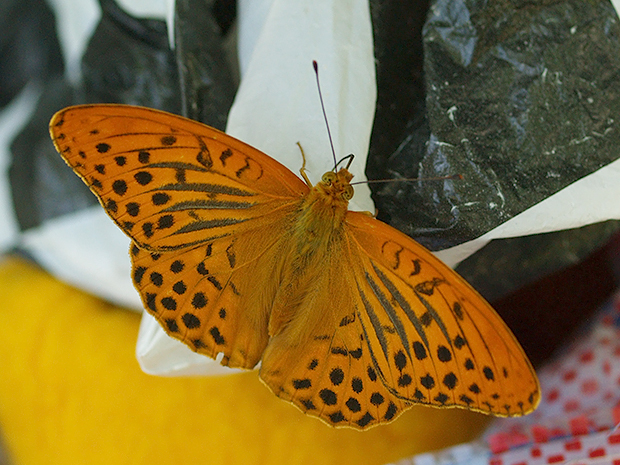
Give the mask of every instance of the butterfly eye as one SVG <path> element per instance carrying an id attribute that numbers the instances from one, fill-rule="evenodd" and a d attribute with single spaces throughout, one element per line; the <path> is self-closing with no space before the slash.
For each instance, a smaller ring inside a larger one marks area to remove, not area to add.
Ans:
<path id="1" fill-rule="evenodd" d="M 354 190 L 352 186 L 348 185 L 345 189 L 342 195 L 344 199 L 348 201 L 351 200 L 354 194 Z"/>
<path id="2" fill-rule="evenodd" d="M 326 172 L 322 177 L 322 182 L 326 183 L 327 185 L 331 185 L 333 181 L 334 181 L 336 177 L 335 173 L 331 172 Z"/>

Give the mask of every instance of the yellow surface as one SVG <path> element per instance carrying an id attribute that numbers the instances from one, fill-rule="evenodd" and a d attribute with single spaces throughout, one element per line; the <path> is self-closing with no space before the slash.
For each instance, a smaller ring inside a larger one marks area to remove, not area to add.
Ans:
<path id="1" fill-rule="evenodd" d="M 134 354 L 140 316 L 135 313 L 116 307 L 58 281 L 36 267 L 19 258 L 0 260 L 0 429 L 13 465 L 32 464 L 211 464 L 383 464 L 420 452 L 443 447 L 474 438 L 488 420 L 484 416 L 460 410 L 441 410 L 419 407 L 408 411 L 393 423 L 363 432 L 331 428 L 275 397 L 259 380 L 256 372 L 213 378 L 158 378 L 141 373 Z"/>

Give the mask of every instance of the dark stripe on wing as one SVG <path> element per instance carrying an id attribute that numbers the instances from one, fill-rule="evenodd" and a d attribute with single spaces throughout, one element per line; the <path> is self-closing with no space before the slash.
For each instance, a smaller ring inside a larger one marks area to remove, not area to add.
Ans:
<path id="1" fill-rule="evenodd" d="M 411 308 L 408 302 L 384 273 L 382 273 L 372 262 L 373 269 L 381 281 L 406 314 L 412 324 L 426 347 L 430 350 L 430 345 L 422 324 Z"/>
<path id="2" fill-rule="evenodd" d="M 452 342 L 448 333 L 447 329 L 444 324 L 441 318 L 436 311 L 432 305 L 423 297 L 421 293 L 414 288 L 413 291 L 415 292 L 416 296 L 419 300 L 424 306 L 432 317 L 437 323 L 445 338 L 448 343 L 452 346 Z"/>
<path id="3" fill-rule="evenodd" d="M 195 164 L 179 162 L 160 162 L 158 163 L 149 163 L 148 165 L 144 165 L 144 167 L 151 168 L 160 168 L 177 169 L 192 170 L 202 172 L 209 172 L 210 170 L 204 167 Z M 151 151 L 154 149 L 140 149 L 146 151 Z"/>
<path id="4" fill-rule="evenodd" d="M 399 337 L 403 343 L 403 345 L 408 354 L 410 361 L 411 359 L 411 354 L 409 350 L 410 346 L 406 332 L 402 321 L 398 316 L 394 308 L 380 288 L 377 282 L 372 278 L 368 272 L 365 272 L 365 278 L 377 299 L 393 324 Z M 380 271 L 372 265 L 375 271 L 384 284 L 387 279 L 386 275 L 379 275 Z"/>
<path id="5" fill-rule="evenodd" d="M 358 285 L 358 291 L 360 295 L 362 302 L 369 317 L 372 325 L 374 329 L 375 334 L 380 343 L 385 358 L 388 359 L 389 356 L 388 351 L 388 346 L 387 341 L 383 333 L 383 329 L 381 327 L 381 323 L 374 310 L 372 306 L 361 289 L 360 289 Z M 366 334 L 366 327 L 363 329 Z M 367 333 L 366 335 L 367 341 L 368 339 Z"/>
<path id="6" fill-rule="evenodd" d="M 203 195 L 206 194 L 223 194 L 235 196 L 243 196 L 245 197 L 258 195 L 256 193 L 228 186 L 208 183 L 178 183 L 176 184 L 169 184 L 158 187 L 157 191 L 194 191 Z"/>
<path id="7" fill-rule="evenodd" d="M 168 212 L 202 209 L 230 209 L 234 210 L 251 208 L 257 205 L 257 203 L 214 200 L 207 200 L 200 199 L 196 200 L 192 200 L 179 202 L 161 211 Z"/>
<path id="8" fill-rule="evenodd" d="M 242 223 L 247 221 L 252 218 L 243 218 L 239 219 L 231 218 L 223 218 L 221 219 L 208 220 L 200 221 L 196 221 L 185 226 L 181 228 L 174 232 L 174 234 L 180 234 L 202 230 L 206 230 L 223 227 L 229 226 Z"/>

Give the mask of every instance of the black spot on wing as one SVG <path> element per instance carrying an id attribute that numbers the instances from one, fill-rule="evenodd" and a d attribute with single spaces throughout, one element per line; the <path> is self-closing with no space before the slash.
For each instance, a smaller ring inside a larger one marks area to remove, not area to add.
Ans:
<path id="1" fill-rule="evenodd" d="M 166 326 L 168 330 L 169 331 L 174 333 L 179 332 L 179 328 L 177 324 L 176 320 L 172 319 L 166 319 L 165 322 Z"/>
<path id="2" fill-rule="evenodd" d="M 424 375 L 426 376 L 421 377 L 420 382 L 420 384 L 424 387 L 429 390 L 433 388 L 435 385 L 435 381 L 433 377 L 429 374 Z"/>
<path id="3" fill-rule="evenodd" d="M 444 386 L 451 390 L 455 388 L 457 384 L 457 379 L 456 375 L 452 372 L 450 372 L 444 377 L 443 382 Z"/>
<path id="4" fill-rule="evenodd" d="M 174 223 L 174 217 L 171 215 L 162 215 L 162 216 L 158 218 L 158 221 L 157 228 L 161 230 L 162 229 L 166 229 L 172 227 Z"/>
<path id="5" fill-rule="evenodd" d="M 440 361 L 446 363 L 452 360 L 452 355 L 450 351 L 446 346 L 440 345 L 437 350 L 437 356 Z"/>
<path id="6" fill-rule="evenodd" d="M 390 402 L 386 411 L 383 418 L 388 421 L 394 418 L 394 417 L 398 410 L 396 405 L 392 402 Z"/>
<path id="7" fill-rule="evenodd" d="M 322 400 L 324 404 L 329 406 L 337 404 L 337 396 L 335 392 L 329 389 L 323 389 L 319 392 L 319 396 L 321 400 Z"/>
<path id="8" fill-rule="evenodd" d="M 176 274 L 181 272 L 184 268 L 185 267 L 184 263 L 180 260 L 175 260 L 170 266 L 170 271 Z"/>
<path id="9" fill-rule="evenodd" d="M 335 346 L 337 347 L 332 347 L 330 350 L 333 355 L 337 355 L 346 356 L 348 355 L 348 350 L 342 347 L 339 347 Z"/>
<path id="10" fill-rule="evenodd" d="M 138 203 L 134 202 L 130 202 L 125 205 L 125 206 L 127 214 L 133 217 L 137 217 L 139 215 L 140 211 L 140 206 Z"/>
<path id="11" fill-rule="evenodd" d="M 343 382 L 344 378 L 344 373 L 342 369 L 337 367 L 337 368 L 332 369 L 329 375 L 329 376 L 331 383 L 335 386 L 339 385 Z"/>
<path id="12" fill-rule="evenodd" d="M 208 300 L 205 294 L 201 292 L 196 292 L 193 297 L 191 303 L 192 306 L 197 309 L 203 308 L 207 305 L 208 301 Z"/>
<path id="13" fill-rule="evenodd" d="M 219 158 L 223 166 L 226 166 L 226 163 L 227 159 L 233 155 L 232 151 L 229 149 L 225 149 L 221 154 Z"/>
<path id="14" fill-rule="evenodd" d="M 223 336 L 221 334 L 219 330 L 216 326 L 213 326 L 209 331 L 209 333 L 212 337 L 214 341 L 217 345 L 223 345 L 225 344 L 225 340 Z"/>
<path id="15" fill-rule="evenodd" d="M 363 382 L 360 378 L 356 377 L 354 377 L 351 382 L 351 386 L 354 392 L 358 393 L 358 394 L 362 392 L 363 390 Z"/>
<path id="16" fill-rule="evenodd" d="M 108 200 L 107 200 L 105 205 L 105 209 L 111 213 L 115 213 L 118 212 L 118 205 L 114 200 L 110 199 Z"/>
<path id="17" fill-rule="evenodd" d="M 309 389 L 312 385 L 311 380 L 306 378 L 304 379 L 294 379 L 293 381 L 293 385 L 294 389 L 299 390 Z"/>
<path id="18" fill-rule="evenodd" d="M 354 350 L 350 350 L 349 353 L 349 355 L 353 358 L 357 360 L 360 359 L 363 353 L 362 350 L 361 346 L 360 348 Z"/>
<path id="19" fill-rule="evenodd" d="M 192 329 L 200 327 L 201 323 L 199 318 L 195 315 L 191 313 L 186 313 L 182 316 L 182 320 L 185 325 L 188 329 Z"/>
<path id="20" fill-rule="evenodd" d="M 361 406 L 358 400 L 352 397 L 350 397 L 345 403 L 345 404 L 350 411 L 354 413 L 361 411 Z"/>
<path id="21" fill-rule="evenodd" d="M 100 143 L 96 145 L 96 150 L 100 153 L 105 153 L 109 151 L 111 147 L 109 144 L 105 143 Z"/>
<path id="22" fill-rule="evenodd" d="M 426 359 L 427 355 L 427 353 L 426 349 L 422 343 L 418 341 L 415 341 L 412 345 L 416 359 L 421 361 L 422 360 Z"/>
<path id="23" fill-rule="evenodd" d="M 303 399 L 300 401 L 306 410 L 316 410 L 316 407 L 312 401 L 313 400 L 307 399 Z"/>
<path id="24" fill-rule="evenodd" d="M 138 159 L 141 164 L 145 164 L 149 163 L 150 159 L 150 153 L 147 151 L 141 150 L 143 151 L 139 151 L 138 155 Z"/>
<path id="25" fill-rule="evenodd" d="M 375 419 L 369 412 L 366 412 L 363 417 L 356 421 L 357 424 L 361 427 L 365 427 Z"/>
<path id="26" fill-rule="evenodd" d="M 403 370 L 407 364 L 407 358 L 403 351 L 399 350 L 395 355 L 394 357 L 394 361 L 396 366 L 399 371 Z"/>
<path id="27" fill-rule="evenodd" d="M 152 181 L 153 177 L 151 173 L 147 171 L 140 171 L 134 175 L 134 178 L 139 185 L 145 186 L 149 184 Z"/>
<path id="28" fill-rule="evenodd" d="M 187 290 L 187 288 L 186 284 L 182 281 L 179 281 L 175 283 L 172 288 L 175 293 L 179 295 L 180 295 L 184 294 Z"/>
<path id="29" fill-rule="evenodd" d="M 136 267 L 134 270 L 133 275 L 133 279 L 135 283 L 139 285 L 141 282 L 146 271 L 146 267 Z"/>
<path id="30" fill-rule="evenodd" d="M 165 205 L 165 204 L 169 202 L 171 197 L 167 194 L 165 193 L 159 192 L 152 195 L 152 201 L 154 205 L 159 206 Z"/>
<path id="31" fill-rule="evenodd" d="M 172 297 L 165 297 L 161 299 L 161 303 L 163 307 L 167 310 L 173 311 L 177 309 L 177 304 L 176 300 Z"/>
<path id="32" fill-rule="evenodd" d="M 459 302 L 455 302 L 452 309 L 454 313 L 459 320 L 463 320 L 465 318 L 464 317 L 461 305 Z"/>
<path id="33" fill-rule="evenodd" d="M 171 135 L 166 135 L 168 136 L 163 136 L 160 140 L 162 145 L 166 146 L 170 146 L 175 144 L 177 140 L 176 137 L 175 137 Z"/>
<path id="34" fill-rule="evenodd" d="M 123 180 L 117 180 L 113 182 L 112 187 L 113 190 L 117 195 L 122 196 L 126 193 L 128 188 L 127 183 Z"/>
<path id="35" fill-rule="evenodd" d="M 160 273 L 156 272 L 152 272 L 149 277 L 151 283 L 157 287 L 161 287 L 163 283 L 163 277 Z"/>

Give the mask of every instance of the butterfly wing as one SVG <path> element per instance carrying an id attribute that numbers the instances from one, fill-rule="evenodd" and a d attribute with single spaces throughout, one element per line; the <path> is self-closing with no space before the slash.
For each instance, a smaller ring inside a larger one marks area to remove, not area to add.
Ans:
<path id="1" fill-rule="evenodd" d="M 533 410 L 540 397 L 537 378 L 516 340 L 498 316 L 468 284 L 407 236 L 362 214 L 348 212 L 342 240 L 327 255 L 314 290 L 303 294 L 307 300 L 285 325 L 276 321 L 273 328 L 283 328 L 269 340 L 268 328 L 272 302 L 278 291 L 278 278 L 300 203 L 309 188 L 285 167 L 259 151 L 209 127 L 160 111 L 117 105 L 72 106 L 56 114 L 49 127 L 58 151 L 94 192 L 112 219 L 132 238 L 133 278 L 145 305 L 169 333 L 197 351 L 212 356 L 223 352 L 223 364 L 251 368 L 263 353 L 261 377 L 277 395 L 332 424 L 363 428 L 391 420 L 412 403 L 460 407 L 502 415 L 519 415 Z"/>
<path id="2" fill-rule="evenodd" d="M 252 231 L 230 237 L 219 238 L 197 247 L 159 253 L 142 249 L 134 244 L 131 249 L 134 282 L 141 295 L 145 307 L 160 323 L 169 335 L 184 342 L 193 350 L 214 358 L 222 352 L 221 364 L 232 367 L 252 368 L 258 363 L 268 341 L 268 325 L 271 308 L 269 304 L 277 290 L 277 281 L 273 276 L 272 270 L 277 269 L 278 254 L 273 248 L 278 248 L 289 224 L 285 214 L 277 221 L 262 227 L 260 233 L 256 234 Z"/>
<path id="3" fill-rule="evenodd" d="M 337 249 L 324 257 L 326 263 L 322 269 L 321 280 L 315 283 L 316 293 L 308 304 L 299 308 L 297 314 L 300 318 L 292 321 L 278 334 L 269 341 L 261 362 L 260 377 L 278 397 L 291 402 L 308 415 L 315 416 L 334 426 L 346 426 L 363 429 L 393 420 L 408 407 L 409 402 L 392 394 L 379 378 L 363 335 L 363 329 L 357 312 L 353 304 L 356 285 L 343 249 Z"/>
<path id="4" fill-rule="evenodd" d="M 360 321 L 378 375 L 393 395 L 406 401 L 440 407 L 454 406 L 501 416 L 519 416 L 533 411 L 540 400 L 540 389 L 536 375 L 521 347 L 503 321 L 488 304 L 469 284 L 420 245 L 393 228 L 364 214 L 349 212 L 347 216 L 348 232 L 353 258 L 359 258 L 355 273 Z"/>
<path id="5" fill-rule="evenodd" d="M 185 342 L 194 350 L 212 356 L 223 352 L 223 364 L 251 368 L 257 363 L 267 342 L 267 302 L 272 292 L 266 270 L 273 266 L 273 253 L 268 253 L 289 226 L 289 217 L 299 201 L 308 191 L 307 185 L 281 164 L 253 148 L 219 131 L 188 119 L 151 109 L 119 105 L 85 105 L 65 109 L 55 115 L 49 125 L 52 138 L 60 154 L 97 196 L 108 214 L 132 240 L 133 279 L 147 310 L 155 316 L 170 335 Z"/>
<path id="6" fill-rule="evenodd" d="M 158 252 L 189 247 L 259 227 L 259 221 L 271 222 L 275 212 L 284 204 L 307 194 L 307 185 L 281 164 L 256 149 L 217 130 L 182 117 L 151 109 L 121 105 L 84 105 L 68 108 L 57 113 L 50 123 L 51 136 L 60 154 L 96 195 L 108 214 L 139 247 Z"/>

